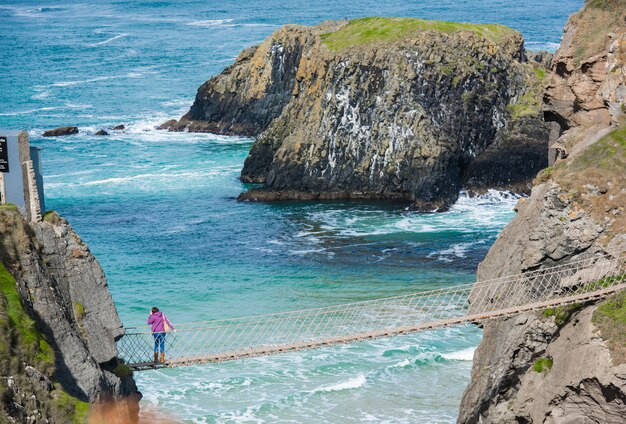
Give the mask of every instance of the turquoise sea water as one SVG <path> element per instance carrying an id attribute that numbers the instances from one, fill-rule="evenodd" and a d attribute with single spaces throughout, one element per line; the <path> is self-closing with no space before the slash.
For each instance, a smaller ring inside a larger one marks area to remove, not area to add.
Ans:
<path id="1" fill-rule="evenodd" d="M 324 20 L 376 15 L 405 16 L 462 21 L 503 23 L 522 31 L 530 48 L 556 48 L 567 16 L 582 6 L 582 1 L 429 0 L 408 2 L 400 0 L 291 2 L 259 1 L 101 1 L 77 2 L 0 2 L 0 128 L 29 130 L 33 143 L 43 148 L 47 206 L 67 217 L 102 263 L 122 320 L 129 326 L 143 324 L 150 306 L 161 306 L 175 322 L 196 321 L 319 306 L 375 298 L 472 281 L 476 266 L 502 227 L 512 218 L 515 199 L 497 192 L 474 200 L 463 195 L 451 211 L 441 214 L 420 214 L 406 211 L 403 204 L 348 202 L 260 204 L 235 202 L 236 195 L 246 188 L 236 179 L 252 140 L 203 134 L 156 132 L 153 125 L 186 112 L 200 83 L 229 65 L 243 47 L 259 42 L 283 23 L 311 24 Z M 146 409 L 156 408 L 177 420 L 189 422 L 330 422 L 449 423 L 455 420 L 460 397 L 469 379 L 473 349 L 480 342 L 480 330 L 468 326 L 345 346 L 228 363 L 140 373 L 137 377 Z M 79 125 L 81 133 L 73 137 L 42 139 L 41 130 L 62 125 Z M 95 130 L 125 123 L 128 129 L 105 138 L 92 135 Z"/>

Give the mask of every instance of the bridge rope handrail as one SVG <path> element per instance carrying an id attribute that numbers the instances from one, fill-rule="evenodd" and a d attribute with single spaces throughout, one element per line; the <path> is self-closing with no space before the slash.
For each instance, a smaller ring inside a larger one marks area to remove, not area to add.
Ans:
<path id="1" fill-rule="evenodd" d="M 605 296 L 626 286 L 626 257 L 623 251 L 597 255 L 544 269 L 537 269 L 523 273 L 396 296 L 328 306 L 241 317 L 223 319 L 177 325 L 177 330 L 166 337 L 169 365 L 198 363 L 274 353 L 398 334 L 480 320 Z M 152 349 L 152 334 L 148 327 L 136 327 L 129 330 L 118 343 L 120 356 L 136 368 L 150 360 Z"/>
<path id="2" fill-rule="evenodd" d="M 337 310 L 343 310 L 352 306 L 355 307 L 416 297 L 427 297 L 439 294 L 448 293 L 472 287 L 479 283 L 482 288 L 492 288 L 520 277 L 529 280 L 537 276 L 546 276 L 558 274 L 565 269 L 571 269 L 587 263 L 596 263 L 599 258 L 594 257 L 573 261 L 562 265 L 558 265 L 545 269 L 532 270 L 524 273 L 512 274 L 490 279 L 452 285 L 447 287 L 414 292 L 406 294 L 332 305 L 312 308 L 307 308 L 270 313 L 192 322 L 176 324 L 177 332 L 196 330 L 200 328 L 190 328 L 180 329 L 181 327 L 202 326 L 201 329 L 215 329 L 233 325 L 238 321 L 245 321 L 255 319 L 283 317 L 287 319 L 296 314 L 300 316 L 308 314 L 314 315 L 320 312 L 333 312 Z M 150 326 L 144 325 L 142 326 L 124 327 L 128 330 L 139 330 L 131 333 L 151 333 Z M 615 253 L 611 256 L 617 256 L 621 253 Z M 253 324 L 256 322 L 246 322 L 246 324 Z"/>

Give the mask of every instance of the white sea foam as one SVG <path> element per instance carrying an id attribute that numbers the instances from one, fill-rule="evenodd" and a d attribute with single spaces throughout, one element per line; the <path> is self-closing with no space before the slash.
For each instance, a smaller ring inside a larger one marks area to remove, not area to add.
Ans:
<path id="1" fill-rule="evenodd" d="M 84 181 L 75 180 L 71 182 L 50 182 L 45 186 L 52 191 L 59 189 L 90 187 L 100 187 L 107 188 L 111 186 L 133 187 L 133 189 L 150 190 L 158 190 L 162 188 L 164 183 L 176 181 L 176 186 L 187 186 L 191 183 L 203 184 L 211 178 L 235 173 L 238 169 L 233 167 L 224 167 L 206 171 L 186 172 L 158 172 L 119 177 L 114 177 L 96 180 Z M 184 231 L 184 228 L 177 228 L 176 231 Z M 168 184 L 171 189 L 173 184 Z"/>
<path id="2" fill-rule="evenodd" d="M 53 7 L 26 8 L 17 7 L 13 6 L 0 6 L 0 9 L 7 10 L 13 12 L 14 16 L 20 17 L 37 18 L 41 18 L 45 17 L 44 12 L 49 12 L 62 11 L 65 9 Z"/>
<path id="3" fill-rule="evenodd" d="M 537 50 L 546 50 L 551 52 L 555 52 L 560 46 L 560 43 L 548 42 L 531 41 L 527 41 L 526 40 L 525 45 L 527 49 L 536 51 Z"/>
<path id="4" fill-rule="evenodd" d="M 232 168 L 224 168 L 209 171 L 197 172 L 188 172 L 154 173 L 138 174 L 138 175 L 122 177 L 116 177 L 99 180 L 85 182 L 78 185 L 87 186 L 95 186 L 115 184 L 122 184 L 139 180 L 143 181 L 157 179 L 175 179 L 179 180 L 200 179 L 232 172 Z"/>
<path id="5" fill-rule="evenodd" d="M 94 43 L 89 45 L 89 47 L 96 47 L 108 44 L 114 41 L 128 36 L 130 34 L 124 33 L 122 33 L 100 42 Z"/>
<path id="6" fill-rule="evenodd" d="M 388 367 L 389 368 L 403 368 L 408 366 L 412 363 L 410 359 L 406 359 L 399 362 Z"/>
<path id="7" fill-rule="evenodd" d="M 233 22 L 233 19 L 216 19 L 212 20 L 203 20 L 193 21 L 186 24 L 186 25 L 190 26 L 203 27 L 209 27 L 222 26 L 229 23 Z"/>
<path id="8" fill-rule="evenodd" d="M 469 251 L 478 244 L 483 244 L 487 241 L 485 240 L 454 244 L 449 248 L 438 251 L 431 252 L 427 257 L 431 258 L 435 257 L 444 262 L 452 262 L 452 257 L 461 258 L 465 258 L 468 251 Z"/>
<path id="9" fill-rule="evenodd" d="M 442 357 L 448 360 L 468 361 L 472 361 L 476 347 L 471 347 L 455 352 L 441 354 Z"/>
<path id="10" fill-rule="evenodd" d="M 173 107 L 178 108 L 175 110 L 183 112 L 187 110 L 192 104 L 193 102 L 193 98 L 179 98 L 181 99 L 176 99 L 168 101 L 161 102 L 161 105 L 165 107 Z"/>
<path id="11" fill-rule="evenodd" d="M 53 106 L 47 107 L 37 108 L 21 111 L 10 112 L 4 113 L 0 113 L 0 116 L 13 116 L 26 115 L 33 114 L 41 112 L 46 112 L 58 110 L 75 109 L 82 109 L 94 107 L 92 105 L 76 104 L 70 103 L 66 103 L 62 106 Z"/>
<path id="12" fill-rule="evenodd" d="M 293 250 L 289 252 L 292 255 L 300 256 L 304 256 L 309 254 L 318 253 L 325 251 L 326 249 L 321 248 L 317 249 L 313 248 L 311 249 Z"/>
<path id="13" fill-rule="evenodd" d="M 254 23 L 241 23 L 243 24 L 238 24 L 239 26 L 248 27 L 273 27 L 277 28 L 281 26 L 279 25 L 272 24 Z"/>
<path id="14" fill-rule="evenodd" d="M 330 385 L 324 386 L 314 390 L 314 392 L 330 392 L 337 391 L 354 389 L 359 388 L 365 385 L 367 380 L 364 374 L 360 374 L 346 381 Z"/>
<path id="15" fill-rule="evenodd" d="M 207 133 L 172 132 L 156 129 L 159 125 L 173 117 L 179 117 L 188 110 L 189 104 L 182 99 L 172 101 L 173 106 L 180 106 L 178 112 L 154 114 L 137 119 L 126 124 L 124 134 L 132 135 L 132 141 L 127 142 L 156 143 L 165 141 L 189 144 L 204 143 L 209 142 L 217 144 L 229 145 L 234 144 L 250 144 L 252 139 L 243 137 L 219 135 Z M 122 118 L 118 118 L 111 125 L 119 123 Z"/>
<path id="16" fill-rule="evenodd" d="M 458 200 L 447 212 L 428 214 L 413 212 L 398 213 L 394 211 L 387 213 L 367 209 L 352 208 L 349 213 L 342 209 L 317 210 L 308 214 L 309 221 L 318 223 L 315 231 L 306 228 L 298 235 L 302 237 L 313 234 L 324 237 L 359 237 L 406 233 L 424 234 L 429 233 L 444 232 L 472 233 L 479 227 L 482 231 L 492 228 L 498 231 L 510 220 L 513 208 L 520 197 L 509 192 L 491 190 L 483 196 L 470 196 L 463 191 Z M 457 246 L 456 254 L 461 257 L 465 246 Z"/>
<path id="17" fill-rule="evenodd" d="M 36 100 L 43 100 L 48 98 L 50 94 L 50 92 L 46 90 L 35 90 L 38 92 L 32 96 L 31 95 L 31 99 Z"/>
<path id="18" fill-rule="evenodd" d="M 30 109 L 28 110 L 12 112 L 0 113 L 0 116 L 12 116 L 27 115 L 33 113 L 47 111 L 57 110 L 64 109 L 64 107 L 44 107 L 42 108 Z"/>
<path id="19" fill-rule="evenodd" d="M 51 84 L 51 86 L 56 87 L 65 87 L 79 85 L 89 83 L 109 80 L 116 79 L 135 78 L 139 78 L 143 76 L 141 73 L 133 72 L 128 73 L 119 75 L 103 76 L 82 80 L 75 80 L 56 82 Z"/>

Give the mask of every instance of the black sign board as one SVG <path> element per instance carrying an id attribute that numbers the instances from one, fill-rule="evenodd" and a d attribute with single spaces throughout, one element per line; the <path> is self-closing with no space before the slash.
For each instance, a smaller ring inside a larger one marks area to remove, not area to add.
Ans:
<path id="1" fill-rule="evenodd" d="M 9 171 L 8 151 L 7 148 L 8 145 L 6 137 L 0 137 L 0 172 L 4 173 L 8 173 Z"/>

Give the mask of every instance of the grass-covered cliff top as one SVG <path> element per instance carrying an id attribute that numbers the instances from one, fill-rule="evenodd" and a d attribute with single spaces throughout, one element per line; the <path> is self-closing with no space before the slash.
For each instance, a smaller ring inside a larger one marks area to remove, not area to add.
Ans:
<path id="1" fill-rule="evenodd" d="M 571 18 L 570 22 L 574 25 L 575 31 L 572 43 L 574 47 L 573 55 L 574 63 L 578 66 L 585 60 L 604 51 L 607 44 L 607 33 L 626 27 L 626 0 L 592 0 L 587 3 L 583 9 Z"/>
<path id="2" fill-rule="evenodd" d="M 517 34 L 517 31 L 502 25 L 492 24 L 475 24 L 425 20 L 410 18 L 397 18 L 369 17 L 352 20 L 346 25 L 337 31 L 327 33 L 322 35 L 323 42 L 332 50 L 336 51 L 352 46 L 369 44 L 379 42 L 392 42 L 409 37 L 423 31 L 436 31 L 446 33 L 452 33 L 460 31 L 468 31 L 473 32 L 494 42 L 499 43 L 508 37 Z"/>

